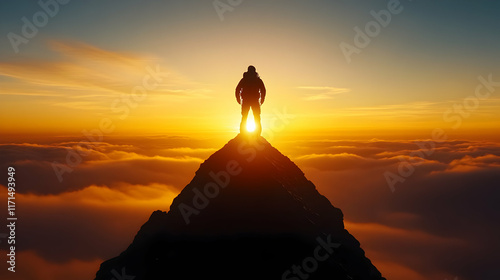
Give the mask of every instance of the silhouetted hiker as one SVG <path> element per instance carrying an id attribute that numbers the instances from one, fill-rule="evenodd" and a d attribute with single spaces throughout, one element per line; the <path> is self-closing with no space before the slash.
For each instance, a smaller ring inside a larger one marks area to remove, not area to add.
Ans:
<path id="1" fill-rule="evenodd" d="M 242 120 L 240 126 L 240 132 L 243 133 L 245 128 L 248 114 L 251 107 L 253 114 L 256 127 L 257 135 L 260 135 L 262 129 L 261 124 L 260 117 L 261 109 L 260 107 L 264 102 L 266 95 L 266 90 L 263 82 L 260 78 L 254 66 L 250 65 L 247 71 L 243 75 L 243 77 L 237 85 L 235 94 L 238 103 L 242 105 Z"/>

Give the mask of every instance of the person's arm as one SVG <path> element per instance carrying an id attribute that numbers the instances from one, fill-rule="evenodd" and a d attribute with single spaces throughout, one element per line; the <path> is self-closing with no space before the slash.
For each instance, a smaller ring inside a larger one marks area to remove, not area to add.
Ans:
<path id="1" fill-rule="evenodd" d="M 243 79 L 241 79 L 236 88 L 235 92 L 235 96 L 238 103 L 239 104 L 241 104 L 241 94 Z"/>
<path id="2" fill-rule="evenodd" d="M 259 103 L 263 104 L 265 100 L 266 94 L 266 89 L 264 84 L 262 80 L 260 80 L 260 96 L 261 102 Z"/>

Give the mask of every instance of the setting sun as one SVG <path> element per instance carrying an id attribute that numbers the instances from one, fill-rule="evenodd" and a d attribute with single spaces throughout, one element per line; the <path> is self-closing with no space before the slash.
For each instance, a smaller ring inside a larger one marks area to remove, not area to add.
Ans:
<path id="1" fill-rule="evenodd" d="M 246 130 L 249 132 L 254 132 L 256 128 L 254 119 L 253 117 L 249 117 L 247 120 L 246 125 Z M 252 116 L 251 114 L 250 116 Z"/>

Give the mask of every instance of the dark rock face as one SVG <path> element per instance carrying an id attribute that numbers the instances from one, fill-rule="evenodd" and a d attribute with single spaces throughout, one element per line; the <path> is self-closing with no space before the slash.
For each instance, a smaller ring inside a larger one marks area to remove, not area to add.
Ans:
<path id="1" fill-rule="evenodd" d="M 289 159 L 272 146 L 262 137 L 255 138 L 239 135 L 203 162 L 192 180 L 173 201 L 169 212 L 155 211 L 141 228 L 131 245 L 119 256 L 104 262 L 97 273 L 96 280 L 130 279 L 288 279 L 292 280 L 307 279 L 374 279 L 383 280 L 381 274 L 364 255 L 358 241 L 344 229 L 342 210 L 332 206 L 328 199 L 320 194 L 299 168 Z"/>

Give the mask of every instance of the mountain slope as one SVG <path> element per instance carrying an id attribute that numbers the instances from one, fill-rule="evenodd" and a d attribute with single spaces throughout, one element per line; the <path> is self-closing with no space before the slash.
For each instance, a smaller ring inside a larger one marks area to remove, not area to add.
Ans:
<path id="1" fill-rule="evenodd" d="M 331 205 L 328 199 L 318 193 L 315 187 L 292 161 L 273 147 L 262 137 L 255 138 L 239 135 L 203 162 L 192 180 L 174 200 L 168 213 L 156 211 L 141 228 L 130 247 L 119 256 L 103 263 L 95 279 L 159 279 L 375 279 L 383 279 L 378 271 L 365 256 L 357 240 L 344 229 L 342 212 Z"/>

